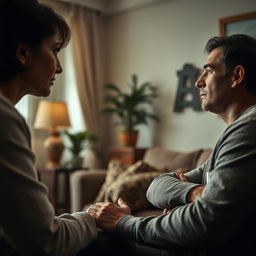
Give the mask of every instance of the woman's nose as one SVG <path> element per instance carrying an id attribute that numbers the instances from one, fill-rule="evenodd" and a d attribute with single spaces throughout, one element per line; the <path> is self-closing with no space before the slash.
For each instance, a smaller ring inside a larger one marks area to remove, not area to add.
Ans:
<path id="1" fill-rule="evenodd" d="M 57 62 L 56 73 L 59 74 L 63 72 L 62 66 L 61 65 L 59 61 L 59 59 Z"/>

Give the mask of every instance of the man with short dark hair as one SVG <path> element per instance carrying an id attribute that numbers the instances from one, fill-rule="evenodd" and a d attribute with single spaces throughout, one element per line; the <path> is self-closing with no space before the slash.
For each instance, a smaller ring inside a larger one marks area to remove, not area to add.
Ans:
<path id="1" fill-rule="evenodd" d="M 203 110 L 217 114 L 228 126 L 217 142 L 209 159 L 200 167 L 180 176 L 169 173 L 161 175 L 152 182 L 147 192 L 147 199 L 156 206 L 163 209 L 163 215 L 143 218 L 131 216 L 129 208 L 124 201 L 119 200 L 119 205 L 108 203 L 97 203 L 91 206 L 88 211 L 100 227 L 107 231 L 112 232 L 140 244 L 171 251 L 175 249 L 188 250 L 191 255 L 254 255 L 256 240 L 255 232 L 256 228 L 256 198 L 255 194 L 256 176 L 256 40 L 246 35 L 234 35 L 227 37 L 214 37 L 209 40 L 206 46 L 208 56 L 201 75 L 195 83 L 200 92 Z M 208 129 L 207 124 L 202 124 Z"/>

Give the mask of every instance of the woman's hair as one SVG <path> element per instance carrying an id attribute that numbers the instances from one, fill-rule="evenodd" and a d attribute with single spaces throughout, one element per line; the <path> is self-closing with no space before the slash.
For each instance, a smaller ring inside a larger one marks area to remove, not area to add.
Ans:
<path id="1" fill-rule="evenodd" d="M 60 36 L 61 47 L 65 47 L 70 38 L 70 31 L 69 27 L 62 17 L 54 12 L 50 7 L 37 2 L 37 0 L 0 0 L 0 31 L 1 35 L 0 46 L 1 51 L 0 64 L 0 80 L 7 80 L 15 76 L 20 72 L 24 72 L 24 68 L 20 64 L 16 57 L 16 49 L 19 44 L 24 43 L 33 49 L 37 48 L 46 37 L 53 36 L 58 33 Z"/>
<path id="2" fill-rule="evenodd" d="M 231 36 L 223 37 L 214 37 L 210 39 L 207 43 L 205 48 L 208 53 L 212 52 L 215 48 L 222 47 L 223 49 L 223 56 L 222 61 L 225 66 L 225 73 L 227 74 L 231 71 L 238 65 L 244 66 L 245 72 L 245 79 L 246 85 L 248 89 L 252 94 L 256 94 L 256 74 L 255 76 L 256 70 L 256 40 L 249 36 L 242 34 L 236 34 Z"/>

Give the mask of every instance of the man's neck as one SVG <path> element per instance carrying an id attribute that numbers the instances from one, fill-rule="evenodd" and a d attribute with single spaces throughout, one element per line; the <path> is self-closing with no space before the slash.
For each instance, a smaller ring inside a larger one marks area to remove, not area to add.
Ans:
<path id="1" fill-rule="evenodd" d="M 238 103 L 236 102 L 230 106 L 228 108 L 225 112 L 225 113 L 218 114 L 223 120 L 227 125 L 229 125 L 233 123 L 241 114 L 249 108 L 254 105 L 256 105 L 256 96 L 250 98 L 248 98 L 246 102 L 240 102 Z"/>

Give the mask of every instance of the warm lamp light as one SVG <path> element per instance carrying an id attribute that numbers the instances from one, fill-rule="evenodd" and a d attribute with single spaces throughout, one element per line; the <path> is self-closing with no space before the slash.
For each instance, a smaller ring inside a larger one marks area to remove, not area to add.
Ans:
<path id="1" fill-rule="evenodd" d="M 34 128 L 38 129 L 49 130 L 50 136 L 45 140 L 44 144 L 47 150 L 48 160 L 46 167 L 49 168 L 56 168 L 60 166 L 60 160 L 64 147 L 64 145 L 59 135 L 59 130 L 64 129 L 70 127 L 70 121 L 67 107 L 66 103 L 62 102 L 41 101 L 39 104 L 34 125 Z"/>

